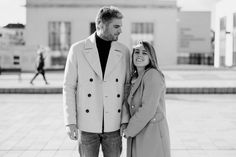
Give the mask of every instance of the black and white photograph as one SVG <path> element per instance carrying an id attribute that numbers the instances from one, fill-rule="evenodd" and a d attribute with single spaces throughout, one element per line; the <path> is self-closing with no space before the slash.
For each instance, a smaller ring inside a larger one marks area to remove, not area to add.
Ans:
<path id="1" fill-rule="evenodd" d="M 236 0 L 231 0 L 0 0 L 0 157 L 236 157 Z"/>

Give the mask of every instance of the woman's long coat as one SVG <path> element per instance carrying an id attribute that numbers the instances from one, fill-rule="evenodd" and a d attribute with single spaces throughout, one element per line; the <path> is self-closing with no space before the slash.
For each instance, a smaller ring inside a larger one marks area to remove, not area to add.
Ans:
<path id="1" fill-rule="evenodd" d="M 165 102 L 164 98 L 166 90 L 164 78 L 160 72 L 154 69 L 149 69 L 140 76 L 138 78 L 132 87 L 128 99 L 129 109 L 131 117 L 126 131 L 128 139 L 127 142 L 127 157 L 170 157 L 170 146 L 169 131 L 166 118 L 165 106 Z"/>

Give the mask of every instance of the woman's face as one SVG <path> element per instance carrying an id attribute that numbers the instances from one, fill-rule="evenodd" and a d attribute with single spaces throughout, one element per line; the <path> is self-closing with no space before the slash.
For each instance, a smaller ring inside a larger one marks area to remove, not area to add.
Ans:
<path id="1" fill-rule="evenodd" d="M 134 65 L 138 68 L 144 68 L 148 65 L 150 61 L 149 58 L 148 53 L 145 49 L 141 43 L 140 45 L 139 45 L 134 48 L 133 61 Z"/>

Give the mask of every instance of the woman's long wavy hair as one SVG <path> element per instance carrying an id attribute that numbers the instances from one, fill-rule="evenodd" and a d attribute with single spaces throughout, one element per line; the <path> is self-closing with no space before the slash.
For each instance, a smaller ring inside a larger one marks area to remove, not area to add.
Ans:
<path id="1" fill-rule="evenodd" d="M 144 41 L 142 41 L 137 45 L 143 45 L 144 48 L 147 52 L 149 59 L 150 62 L 149 63 L 145 68 L 145 70 L 152 68 L 153 68 L 160 72 L 160 73 L 163 77 L 164 79 L 164 75 L 160 69 L 159 70 L 158 63 L 155 50 L 153 46 L 148 42 Z M 133 59 L 135 48 L 134 46 L 132 53 L 131 62 L 131 78 L 136 77 L 138 77 L 138 74 L 136 66 L 134 64 Z"/>

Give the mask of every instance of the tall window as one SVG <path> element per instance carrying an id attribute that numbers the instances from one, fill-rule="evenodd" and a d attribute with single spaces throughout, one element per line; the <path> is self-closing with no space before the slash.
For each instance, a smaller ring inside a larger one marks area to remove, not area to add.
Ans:
<path id="1" fill-rule="evenodd" d="M 233 65 L 236 65 L 236 13 L 234 13 L 233 16 Z"/>
<path id="2" fill-rule="evenodd" d="M 96 31 L 96 27 L 95 22 L 91 22 L 90 25 L 90 34 L 92 34 Z"/>
<path id="3" fill-rule="evenodd" d="M 51 50 L 56 51 L 67 51 L 69 49 L 71 42 L 71 24 L 70 22 L 56 21 L 52 21 L 54 22 L 49 22 L 48 26 L 49 32 L 49 46 Z"/>
<path id="4" fill-rule="evenodd" d="M 150 22 L 146 22 L 144 23 L 138 22 L 140 23 L 132 23 L 131 37 L 132 41 L 132 46 L 135 45 L 141 41 L 145 41 L 143 40 L 150 42 L 152 45 L 154 42 L 154 24 Z"/>
<path id="5" fill-rule="evenodd" d="M 220 65 L 223 66 L 225 65 L 225 58 L 226 42 L 226 17 L 222 17 L 221 19 L 220 17 L 220 46 L 219 44 L 220 48 Z"/>

